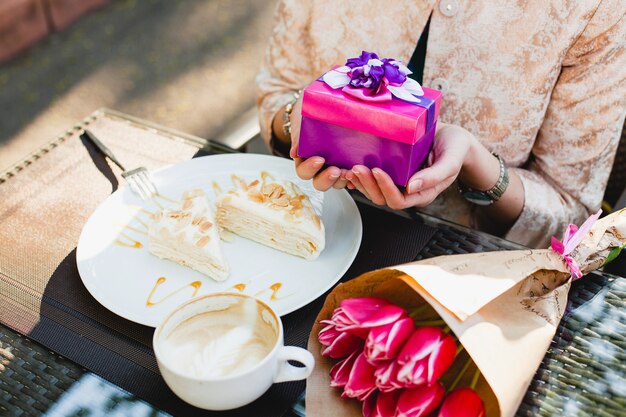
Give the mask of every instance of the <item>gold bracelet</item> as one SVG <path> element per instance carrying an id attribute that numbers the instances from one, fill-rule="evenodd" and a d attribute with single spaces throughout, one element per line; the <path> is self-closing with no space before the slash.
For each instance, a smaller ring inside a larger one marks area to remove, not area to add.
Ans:
<path id="1" fill-rule="evenodd" d="M 285 110 L 283 114 L 283 126 L 282 124 L 283 133 L 287 138 L 291 139 L 291 122 L 290 117 L 294 107 L 296 103 L 300 96 L 302 90 L 297 90 L 299 91 L 294 92 L 292 100 L 285 105 Z"/>

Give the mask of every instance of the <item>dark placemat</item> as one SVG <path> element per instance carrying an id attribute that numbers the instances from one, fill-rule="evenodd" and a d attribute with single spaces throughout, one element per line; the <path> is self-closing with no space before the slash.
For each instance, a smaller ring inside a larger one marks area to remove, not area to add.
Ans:
<path id="1" fill-rule="evenodd" d="M 0 175 L 0 238 L 4 244 L 0 247 L 0 322 L 40 343 L 158 407 L 176 415 L 217 415 L 187 405 L 174 396 L 160 377 L 151 346 L 152 329 L 121 318 L 107 310 L 91 297 L 81 282 L 76 266 L 75 246 L 84 223 L 93 211 L 121 182 L 119 169 L 111 165 L 87 142 L 80 138 L 80 126 L 66 134 L 7 173 Z M 431 227 L 366 206 L 359 206 L 365 226 L 363 243 L 355 263 L 342 279 L 348 279 L 368 270 L 411 261 L 436 231 Z M 152 168 L 188 159 L 197 153 L 197 148 L 168 133 L 104 113 L 90 118 L 84 122 L 129 166 L 144 166 Z M 303 390 L 304 383 L 275 384 L 262 398 L 249 406 L 218 415 L 246 416 L 282 416 Z M 310 305 L 284 317 L 286 344 L 305 346 L 309 331 L 322 301 L 322 296 Z"/>

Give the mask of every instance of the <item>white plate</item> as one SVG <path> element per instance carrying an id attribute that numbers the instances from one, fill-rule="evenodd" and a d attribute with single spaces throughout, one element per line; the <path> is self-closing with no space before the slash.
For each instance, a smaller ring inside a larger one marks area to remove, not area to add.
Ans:
<path id="1" fill-rule="evenodd" d="M 238 291 L 256 296 L 270 304 L 278 314 L 285 315 L 309 303 L 321 295 L 338 281 L 354 260 L 362 237 L 361 217 L 355 203 L 345 190 L 329 190 L 316 203 L 321 207 L 326 233 L 326 248 L 315 261 L 309 261 L 281 252 L 237 236 L 230 242 L 223 242 L 224 253 L 231 269 L 230 276 L 226 281 L 219 283 L 193 270 L 151 255 L 147 248 L 146 227 L 149 221 L 149 212 L 172 205 L 174 200 L 179 200 L 182 192 L 196 188 L 204 188 L 210 201 L 214 199 L 214 182 L 225 191 L 232 186 L 231 175 L 235 173 L 245 179 L 257 178 L 261 171 L 267 171 L 276 178 L 291 180 L 306 189 L 308 184 L 296 178 L 292 161 L 276 157 L 251 154 L 231 154 L 202 157 L 160 169 L 152 173 L 161 194 L 173 201 L 159 198 L 155 201 L 143 201 L 126 186 L 121 187 L 103 202 L 90 217 L 83 228 L 77 247 L 77 265 L 83 283 L 96 300 L 113 312 L 129 320 L 155 328 L 170 310 L 193 296 L 220 291 Z M 309 193 L 314 193 L 309 185 Z"/>

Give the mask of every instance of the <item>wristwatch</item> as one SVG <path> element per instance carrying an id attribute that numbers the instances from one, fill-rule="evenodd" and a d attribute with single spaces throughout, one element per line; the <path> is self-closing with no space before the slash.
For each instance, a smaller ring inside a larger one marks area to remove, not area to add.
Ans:
<path id="1" fill-rule="evenodd" d="M 499 200 L 504 193 L 509 183 L 508 171 L 502 158 L 497 153 L 491 153 L 499 160 L 500 168 L 500 172 L 499 177 L 495 185 L 490 189 L 485 191 L 475 190 L 467 186 L 460 181 L 457 181 L 458 187 L 461 194 L 466 200 L 477 205 L 489 205 Z"/>
<path id="2" fill-rule="evenodd" d="M 286 104 L 284 113 L 283 114 L 283 126 L 282 124 L 283 133 L 286 137 L 291 138 L 291 122 L 290 117 L 294 107 L 297 101 L 301 94 L 302 90 L 297 90 L 299 91 L 294 92 L 291 100 Z"/>

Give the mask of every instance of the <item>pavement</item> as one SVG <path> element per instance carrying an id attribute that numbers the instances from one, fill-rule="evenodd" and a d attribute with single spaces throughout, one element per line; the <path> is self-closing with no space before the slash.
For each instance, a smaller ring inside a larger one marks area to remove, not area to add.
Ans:
<path id="1" fill-rule="evenodd" d="M 63 31 L 49 36 L 15 59 L 0 66 L 0 172 L 12 165 L 42 145 L 50 141 L 98 108 L 107 107 L 205 138 L 211 138 L 238 115 L 254 105 L 254 80 L 263 56 L 271 29 L 276 0 L 112 0 L 110 4 L 83 17 Z"/>

